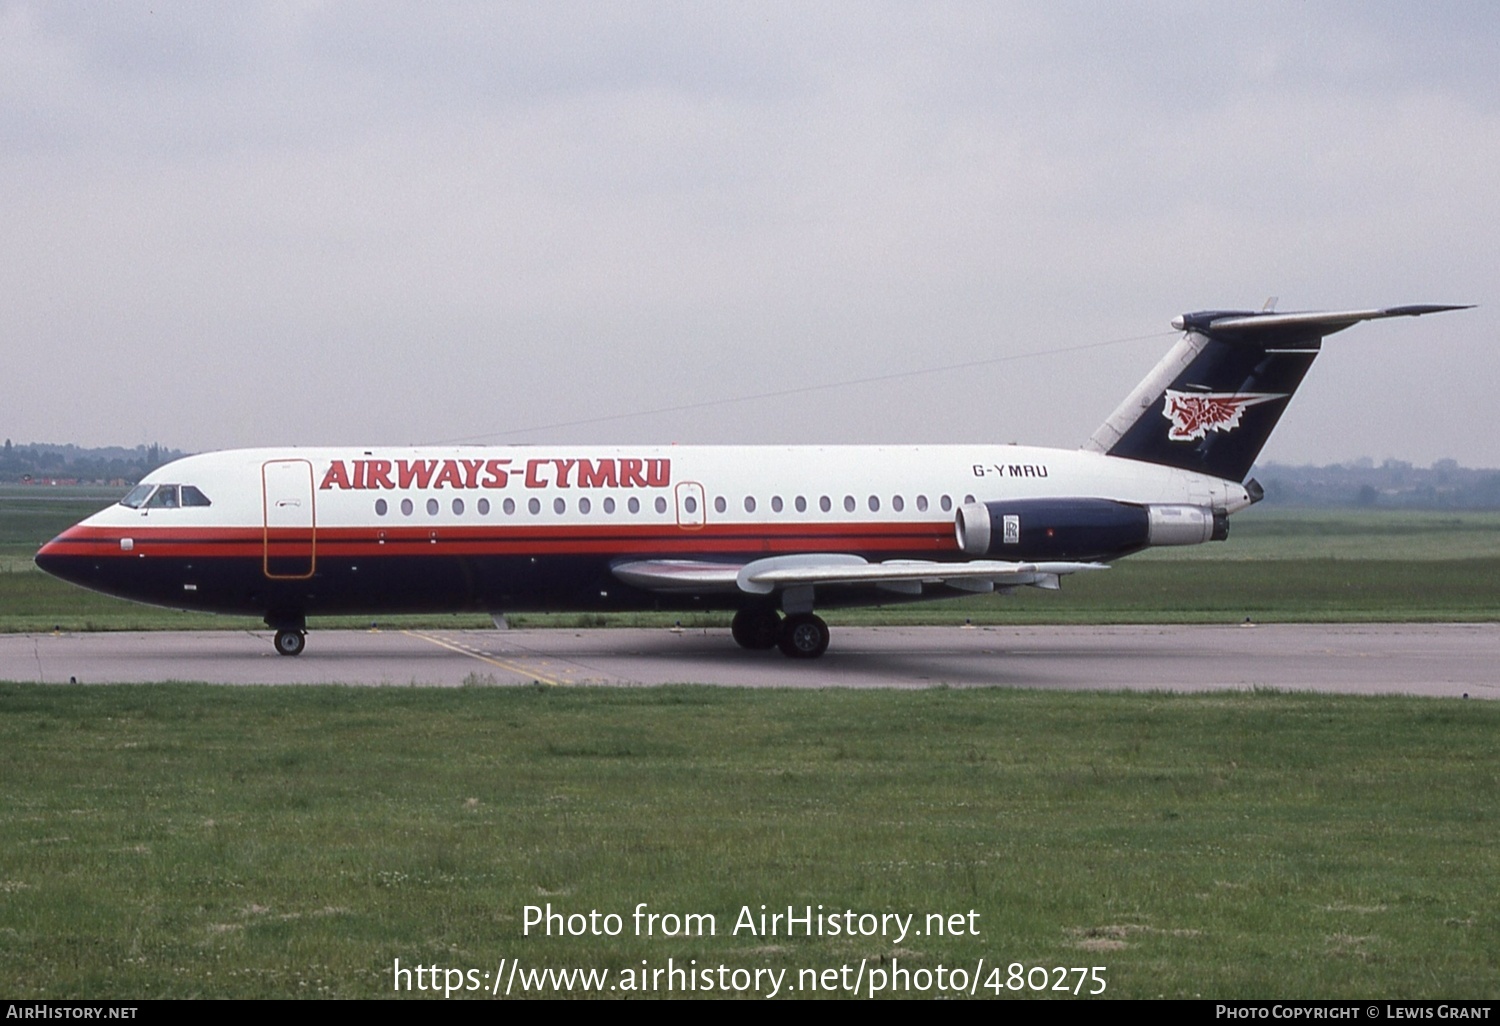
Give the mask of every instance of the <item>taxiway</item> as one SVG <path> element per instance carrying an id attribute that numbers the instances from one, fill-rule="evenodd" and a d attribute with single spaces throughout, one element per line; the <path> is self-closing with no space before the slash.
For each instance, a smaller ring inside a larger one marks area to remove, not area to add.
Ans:
<path id="1" fill-rule="evenodd" d="M 313 631 L 302 657 L 277 657 L 265 632 L 172 632 L 0 635 L 0 681 L 94 684 L 192 680 L 226 685 L 337 684 L 385 686 L 540 685 L 644 686 L 677 683 L 759 687 L 923 688 L 942 685 L 1077 689 L 1195 691 L 1262 688 L 1340 693 L 1500 698 L 1500 624 L 1035 627 L 836 627 L 833 647 L 816 662 L 789 661 L 777 653 L 738 650 L 723 629 Z"/>

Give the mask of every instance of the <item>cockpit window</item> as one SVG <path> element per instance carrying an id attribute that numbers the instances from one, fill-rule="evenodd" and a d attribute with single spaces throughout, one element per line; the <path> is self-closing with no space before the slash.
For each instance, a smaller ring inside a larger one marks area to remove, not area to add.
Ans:
<path id="1" fill-rule="evenodd" d="M 120 504 L 129 508 L 140 508 L 155 486 L 150 484 L 139 484 L 133 488 L 120 500 Z"/>
<path id="2" fill-rule="evenodd" d="M 159 485 L 141 484 L 131 490 L 125 497 L 120 500 L 120 504 L 129 508 L 166 509 L 181 507 L 207 507 L 212 505 L 210 500 L 197 486 L 168 484 Z"/>

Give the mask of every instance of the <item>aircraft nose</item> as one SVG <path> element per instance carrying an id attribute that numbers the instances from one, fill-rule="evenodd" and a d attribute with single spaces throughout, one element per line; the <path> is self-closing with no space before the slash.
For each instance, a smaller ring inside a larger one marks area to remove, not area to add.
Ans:
<path id="1" fill-rule="evenodd" d="M 62 576 L 60 571 L 65 561 L 61 555 L 60 550 L 59 539 L 55 538 L 44 544 L 34 557 L 34 563 L 40 569 L 54 576 Z"/>
<path id="2" fill-rule="evenodd" d="M 41 547 L 34 557 L 34 562 L 37 567 L 50 575 L 75 584 L 85 583 L 82 563 L 77 552 L 68 552 L 69 544 L 68 533 L 64 532 Z"/>

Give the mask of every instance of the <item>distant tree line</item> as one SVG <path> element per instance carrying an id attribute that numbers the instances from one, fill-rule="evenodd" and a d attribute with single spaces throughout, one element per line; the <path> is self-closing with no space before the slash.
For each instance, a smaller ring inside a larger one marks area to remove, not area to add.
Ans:
<path id="1" fill-rule="evenodd" d="M 1426 469 L 1404 461 L 1360 459 L 1346 464 L 1323 466 L 1257 465 L 1252 472 L 1265 489 L 1267 505 L 1285 506 L 1414 509 L 1500 509 L 1500 470 L 1463 468 L 1453 459 L 1438 460 Z M 0 457 L 0 483 L 65 480 L 87 483 L 132 485 L 153 469 L 188 454 L 156 444 L 97 448 L 39 443 L 16 445 L 6 438 Z"/>
<path id="2" fill-rule="evenodd" d="M 1282 506 L 1452 510 L 1500 509 L 1500 470 L 1463 468 L 1453 459 L 1438 460 L 1426 469 L 1404 461 L 1388 460 L 1378 464 L 1367 458 L 1349 463 L 1321 466 L 1257 465 L 1251 473 L 1265 488 L 1265 504 Z"/>
<path id="3" fill-rule="evenodd" d="M 60 445 L 41 443 L 15 444 L 7 438 L 0 453 L 0 483 L 14 483 L 59 480 L 106 484 L 133 484 L 156 467 L 186 455 L 183 451 L 163 448 L 157 444 L 141 445 L 131 449 L 120 447 L 86 448 L 70 444 Z"/>

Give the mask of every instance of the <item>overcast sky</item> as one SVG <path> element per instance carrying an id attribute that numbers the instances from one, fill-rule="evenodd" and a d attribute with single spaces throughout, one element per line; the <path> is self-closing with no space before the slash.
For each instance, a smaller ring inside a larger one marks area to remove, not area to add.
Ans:
<path id="1" fill-rule="evenodd" d="M 1264 455 L 1278 461 L 1326 463 L 1362 456 L 1500 466 L 1500 241 L 1500 3 L 875 3 L 33 3 L 0 2 L 0 430 L 15 440 L 181 447 L 437 442 L 1020 442 L 1077 447 L 1172 342 L 1171 317 L 1200 308 L 1338 309 L 1425 302 L 1482 304 L 1478 310 L 1365 325 L 1332 338 Z"/>

